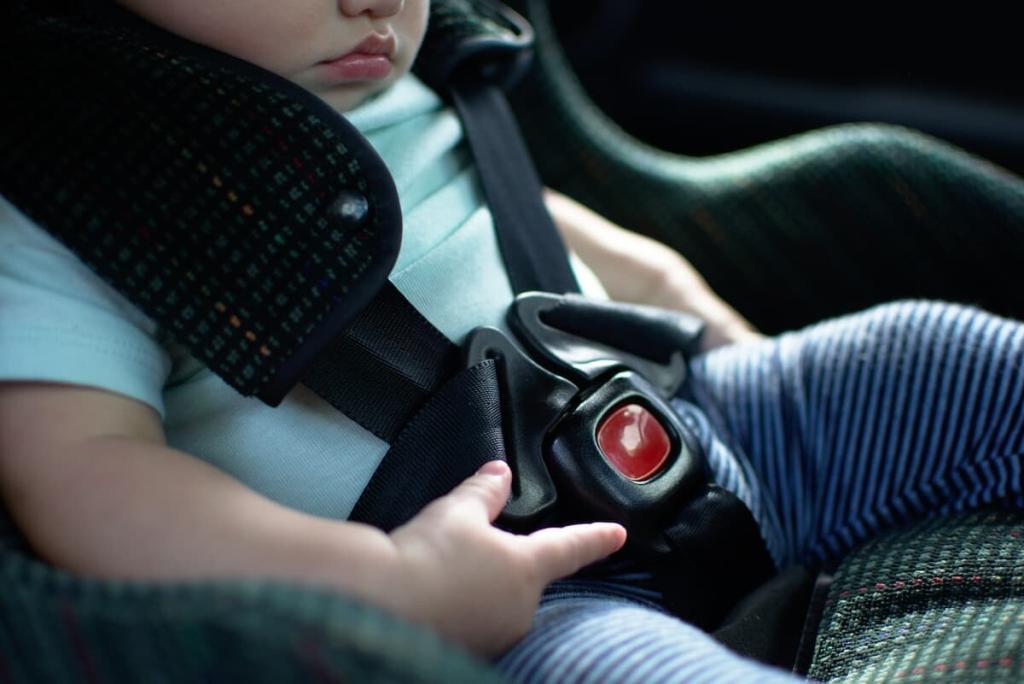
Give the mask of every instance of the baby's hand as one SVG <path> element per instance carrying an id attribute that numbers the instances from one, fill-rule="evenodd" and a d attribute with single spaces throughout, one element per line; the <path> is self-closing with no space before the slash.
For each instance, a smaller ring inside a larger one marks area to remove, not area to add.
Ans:
<path id="1" fill-rule="evenodd" d="M 431 626 L 446 637 L 468 646 L 472 651 L 485 656 L 496 655 L 512 645 L 527 632 L 544 586 L 618 550 L 626 540 L 625 529 L 614 523 L 596 523 L 544 529 L 528 535 L 515 535 L 495 528 L 491 524 L 503 508 L 510 491 L 510 472 L 505 462 L 489 462 L 450 493 L 430 504 L 408 523 L 390 533 L 394 555 L 389 582 L 393 592 L 384 600 L 393 610 L 417 622 Z"/>

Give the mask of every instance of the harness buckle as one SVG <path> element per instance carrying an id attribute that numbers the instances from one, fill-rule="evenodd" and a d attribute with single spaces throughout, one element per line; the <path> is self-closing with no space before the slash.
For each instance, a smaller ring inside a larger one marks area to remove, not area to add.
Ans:
<path id="1" fill-rule="evenodd" d="M 629 531 L 633 543 L 664 552 L 669 548 L 659 540 L 660 532 L 671 524 L 670 515 L 696 494 L 707 479 L 701 445 L 670 409 L 666 400 L 685 380 L 684 346 L 693 344 L 701 326 L 687 321 L 683 329 L 673 320 L 671 332 L 652 330 L 650 316 L 635 321 L 637 307 L 544 293 L 528 293 L 518 296 L 508 315 L 516 340 L 493 328 L 477 328 L 464 345 L 467 366 L 491 358 L 497 359 L 502 396 L 506 405 L 504 430 L 509 463 L 514 475 L 512 495 L 498 522 L 509 529 L 531 529 L 552 521 L 606 519 L 622 523 Z M 635 325 L 658 341 L 665 358 L 659 362 L 586 335 L 604 329 L 629 338 Z"/>
<path id="2" fill-rule="evenodd" d="M 601 519 L 619 522 L 627 528 L 632 543 L 655 551 L 668 551 L 660 542 L 661 533 L 670 523 L 672 514 L 699 492 L 706 479 L 703 452 L 698 442 L 674 415 L 669 406 L 642 377 L 632 371 L 626 370 L 617 373 L 582 395 L 578 403 L 570 407 L 555 429 L 547 446 L 546 460 L 572 517 L 583 519 Z M 624 424 L 619 420 L 623 413 L 633 413 Z M 655 450 L 654 458 L 642 458 L 650 450 Z"/>
<path id="3" fill-rule="evenodd" d="M 545 525 L 597 520 L 617 521 L 628 529 L 630 550 L 647 558 L 659 579 L 666 606 L 686 620 L 707 629 L 717 626 L 735 604 L 768 577 L 774 568 L 752 514 L 735 495 L 712 482 L 701 442 L 668 404 L 686 378 L 686 356 L 697 347 L 702 327 L 697 320 L 665 310 L 540 293 L 520 294 L 508 312 L 513 337 L 493 328 L 479 328 L 471 333 L 464 348 L 469 367 L 488 359 L 497 360 L 506 453 L 513 475 L 512 494 L 497 522 L 502 528 L 525 532 Z"/>

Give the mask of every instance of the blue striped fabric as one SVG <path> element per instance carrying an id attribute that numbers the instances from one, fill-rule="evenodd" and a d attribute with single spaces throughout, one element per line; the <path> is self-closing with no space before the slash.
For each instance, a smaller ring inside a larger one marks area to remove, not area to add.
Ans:
<path id="1" fill-rule="evenodd" d="M 959 512 L 997 501 L 1024 508 L 1020 460 L 1024 440 L 1024 325 L 965 306 L 916 301 L 884 305 L 751 346 L 719 349 L 693 361 L 689 401 L 675 400 L 676 409 L 697 418 L 715 479 L 746 502 L 761 525 L 769 550 L 779 565 L 833 560 L 884 528 L 930 513 Z M 514 682 L 656 682 L 793 681 L 792 675 L 737 657 L 698 630 L 664 613 L 636 570 L 612 566 L 604 582 L 569 581 L 551 586 L 538 612 L 532 632 L 497 663 Z"/>

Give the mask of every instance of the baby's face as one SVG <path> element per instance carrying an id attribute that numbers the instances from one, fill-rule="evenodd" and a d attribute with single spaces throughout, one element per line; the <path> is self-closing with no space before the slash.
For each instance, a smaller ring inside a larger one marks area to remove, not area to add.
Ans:
<path id="1" fill-rule="evenodd" d="M 409 71 L 425 32 L 430 0 L 118 0 L 121 4 L 150 21 L 183 37 L 241 58 L 287 78 L 315 93 L 339 111 L 351 109 L 371 95 L 385 89 Z"/>

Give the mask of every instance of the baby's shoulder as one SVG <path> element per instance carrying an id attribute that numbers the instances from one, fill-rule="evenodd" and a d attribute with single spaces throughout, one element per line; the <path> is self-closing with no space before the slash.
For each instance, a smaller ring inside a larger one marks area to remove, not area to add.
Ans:
<path id="1" fill-rule="evenodd" d="M 0 194 L 0 293 L 8 302 L 31 301 L 35 307 L 45 307 L 37 313 L 65 308 L 76 313 L 76 317 L 84 317 L 87 311 L 95 310 L 120 319 L 148 335 L 156 334 L 156 326 L 151 320 L 99 277 L 59 240 Z"/>
<path id="2" fill-rule="evenodd" d="M 12 249 L 45 249 L 61 251 L 66 251 L 62 245 L 45 230 L 23 213 L 12 203 L 0 194 L 0 246 Z"/>

